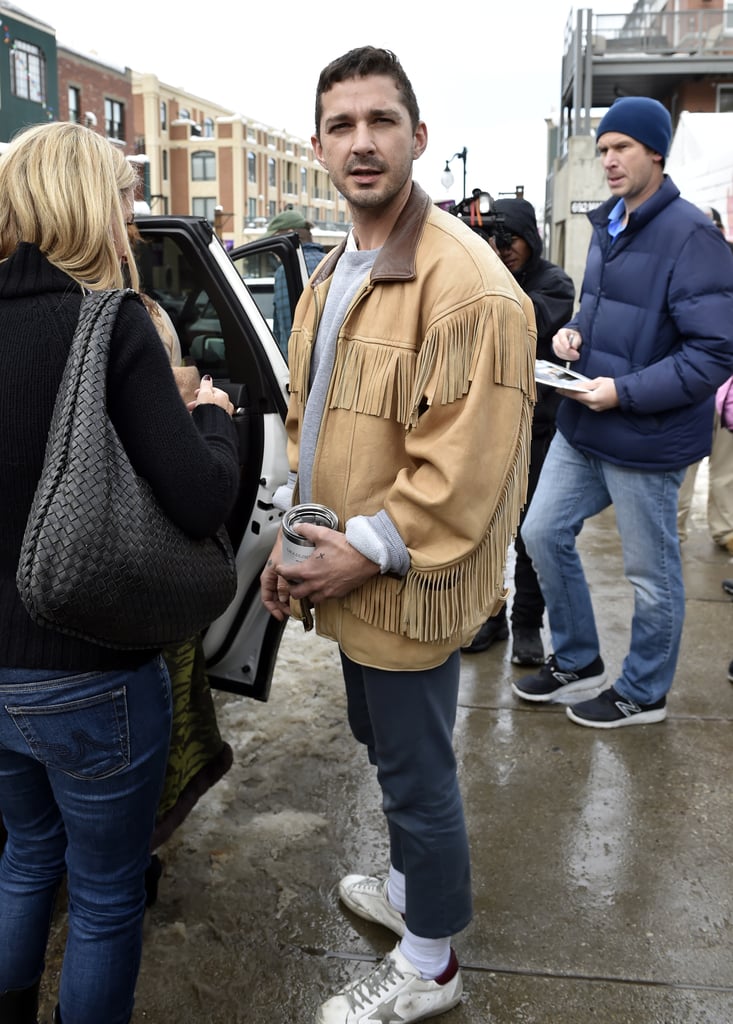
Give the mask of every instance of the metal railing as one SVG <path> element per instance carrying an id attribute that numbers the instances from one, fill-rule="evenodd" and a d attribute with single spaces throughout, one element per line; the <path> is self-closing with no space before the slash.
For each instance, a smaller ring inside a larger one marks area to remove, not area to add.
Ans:
<path id="1" fill-rule="evenodd" d="M 589 42 L 594 55 L 611 57 L 638 54 L 673 56 L 678 55 L 714 55 L 722 53 L 733 55 L 733 10 L 720 8 L 682 11 L 653 11 L 651 5 L 639 4 L 629 14 L 591 14 L 591 40 L 583 40 L 586 46 Z M 566 54 L 572 52 L 574 32 L 573 26 L 569 25 L 570 30 L 566 35 Z"/>

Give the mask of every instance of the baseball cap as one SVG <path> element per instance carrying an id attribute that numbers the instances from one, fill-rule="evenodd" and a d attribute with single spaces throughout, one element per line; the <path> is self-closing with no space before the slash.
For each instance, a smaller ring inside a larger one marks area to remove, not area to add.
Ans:
<path id="1" fill-rule="evenodd" d="M 269 235 L 283 231 L 292 231 L 307 228 L 310 226 L 303 215 L 294 209 L 289 209 L 282 212 L 273 217 L 268 226 L 267 234 Z"/>

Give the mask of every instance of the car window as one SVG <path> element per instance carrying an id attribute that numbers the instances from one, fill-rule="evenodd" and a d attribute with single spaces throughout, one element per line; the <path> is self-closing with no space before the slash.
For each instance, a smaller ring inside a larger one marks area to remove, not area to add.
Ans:
<path id="1" fill-rule="evenodd" d="M 275 252 L 264 251 L 237 256 L 233 262 L 251 293 L 272 331 L 274 328 L 274 296 L 275 276 L 281 266 L 281 261 Z"/>
<path id="2" fill-rule="evenodd" d="M 194 260 L 187 247 L 176 238 L 168 236 L 144 241 L 137 251 L 136 255 L 141 277 L 142 288 L 163 307 L 170 316 L 179 338 L 184 361 L 190 364 L 195 363 L 201 373 L 223 378 L 229 377 L 229 371 L 225 341 L 226 334 L 215 298 L 209 291 L 209 285 L 201 260 Z"/>
<path id="3" fill-rule="evenodd" d="M 245 277 L 244 281 L 254 298 L 262 314 L 266 320 L 271 330 L 274 330 L 274 277 L 250 278 Z"/>

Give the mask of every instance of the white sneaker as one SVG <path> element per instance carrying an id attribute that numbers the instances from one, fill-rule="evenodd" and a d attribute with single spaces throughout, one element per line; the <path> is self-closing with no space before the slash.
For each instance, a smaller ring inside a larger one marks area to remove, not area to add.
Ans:
<path id="1" fill-rule="evenodd" d="M 352 874 L 341 879 L 338 887 L 340 901 L 353 912 L 364 919 L 385 926 L 401 937 L 405 934 L 405 922 L 402 914 L 389 903 L 387 892 L 387 878 Z"/>
<path id="2" fill-rule="evenodd" d="M 316 1024 L 367 1024 L 378 1020 L 382 1024 L 408 1024 L 438 1015 L 451 1009 L 460 1002 L 463 988 L 460 970 L 453 949 L 448 967 L 439 979 L 431 980 L 421 978 L 418 970 L 402 955 L 399 944 L 366 977 L 351 983 L 321 1006 L 316 1017 Z"/>

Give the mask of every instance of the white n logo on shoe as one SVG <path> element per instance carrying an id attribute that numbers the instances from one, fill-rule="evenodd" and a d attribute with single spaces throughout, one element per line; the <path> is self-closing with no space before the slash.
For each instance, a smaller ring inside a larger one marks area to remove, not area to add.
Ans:
<path id="1" fill-rule="evenodd" d="M 640 706 L 632 700 L 628 699 L 620 699 L 614 702 L 616 707 L 625 717 L 629 717 L 633 715 L 641 712 Z"/>
<path id="2" fill-rule="evenodd" d="M 564 671 L 557 669 L 553 669 L 552 674 L 553 678 L 563 685 L 573 682 L 579 679 L 579 676 L 575 673 L 571 671 L 564 672 Z"/>

